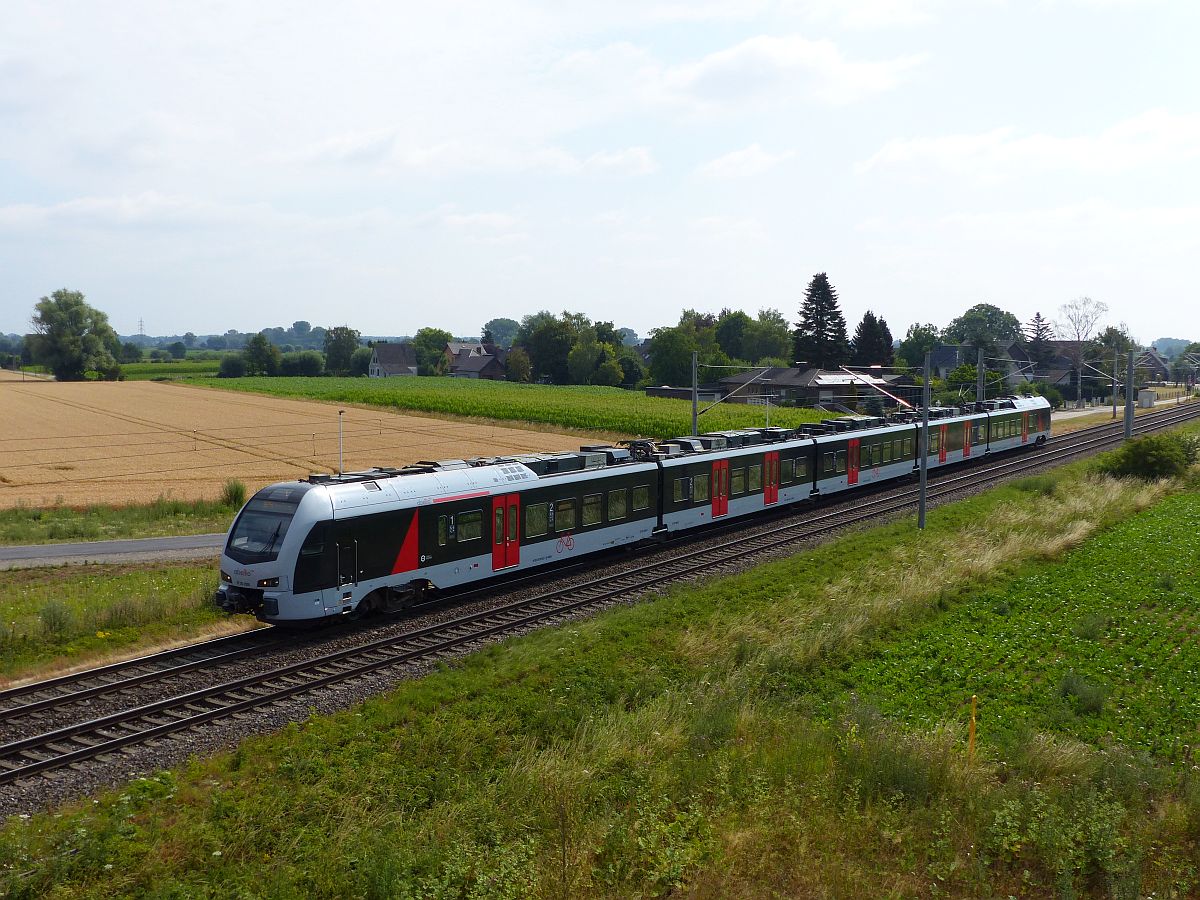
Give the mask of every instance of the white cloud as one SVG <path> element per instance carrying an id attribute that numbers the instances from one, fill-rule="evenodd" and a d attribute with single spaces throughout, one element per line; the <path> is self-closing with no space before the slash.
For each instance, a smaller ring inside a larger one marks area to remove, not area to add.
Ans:
<path id="1" fill-rule="evenodd" d="M 932 24 L 938 20 L 935 11 L 946 5 L 945 0 L 785 0 L 784 7 L 819 22 L 833 21 L 844 27 L 861 29 L 924 25 Z"/>
<path id="2" fill-rule="evenodd" d="M 697 167 L 697 174 L 708 177 L 719 178 L 735 178 L 761 175 L 781 163 L 794 157 L 794 151 L 787 151 L 780 153 L 771 153 L 763 149 L 757 142 L 747 147 L 718 157 Z"/>
<path id="3" fill-rule="evenodd" d="M 941 171 L 974 178 L 989 179 L 1020 175 L 1034 171 L 1069 170 L 1110 175 L 1145 167 L 1179 164 L 1200 158 L 1200 115 L 1152 110 L 1119 123 L 1096 134 L 1065 137 L 1043 134 L 1019 135 L 1014 128 L 1000 128 L 988 132 L 890 141 L 857 168 L 861 172 L 897 169 Z"/>
<path id="4" fill-rule="evenodd" d="M 745 40 L 730 48 L 712 53 L 696 61 L 671 68 L 664 74 L 664 82 L 669 90 L 703 107 L 731 107 L 750 101 L 793 97 L 798 93 L 831 105 L 844 105 L 896 88 L 905 74 L 925 60 L 923 55 L 910 55 L 882 62 L 851 60 L 830 40 L 810 40 L 798 35 L 775 36 L 761 35 Z"/>

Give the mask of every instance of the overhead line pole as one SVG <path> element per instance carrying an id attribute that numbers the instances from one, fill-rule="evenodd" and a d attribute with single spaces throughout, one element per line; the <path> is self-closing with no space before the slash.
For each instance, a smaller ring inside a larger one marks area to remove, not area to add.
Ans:
<path id="1" fill-rule="evenodd" d="M 1112 373 L 1112 419 L 1115 420 L 1117 416 L 1117 373 L 1119 362 L 1119 350 L 1114 349 L 1114 357 Z"/>
<path id="2" fill-rule="evenodd" d="M 691 362 L 692 384 L 692 435 L 695 436 L 699 435 L 698 428 L 698 351 L 693 351 Z"/>
<path id="3" fill-rule="evenodd" d="M 925 356 L 924 373 L 924 382 L 922 394 L 922 427 L 918 442 L 918 447 L 920 459 L 919 470 L 919 485 L 918 528 L 924 530 L 926 522 L 928 467 L 929 445 L 929 411 L 931 400 L 931 354 L 927 351 Z"/>
<path id="4" fill-rule="evenodd" d="M 1124 436 L 1126 440 L 1131 439 L 1133 434 L 1134 414 L 1134 351 L 1129 350 L 1127 360 L 1125 417 L 1124 422 Z"/>
<path id="5" fill-rule="evenodd" d="M 986 398 L 985 369 L 985 356 L 983 348 L 979 348 L 977 360 L 977 402 L 983 402 Z"/>

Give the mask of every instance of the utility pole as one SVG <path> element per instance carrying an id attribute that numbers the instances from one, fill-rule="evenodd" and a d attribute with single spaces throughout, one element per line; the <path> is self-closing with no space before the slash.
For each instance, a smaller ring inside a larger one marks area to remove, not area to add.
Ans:
<path id="1" fill-rule="evenodd" d="M 338 472 L 339 476 L 344 474 L 343 461 L 343 424 L 344 409 L 339 409 L 338 413 L 339 417 L 338 422 L 338 439 L 339 461 Z"/>
<path id="2" fill-rule="evenodd" d="M 983 402 L 986 398 L 985 363 L 985 357 L 983 348 L 979 348 L 977 360 L 977 402 Z"/>
<path id="3" fill-rule="evenodd" d="M 925 356 L 924 371 L 924 382 L 922 394 L 922 426 L 918 440 L 919 464 L 919 489 L 918 528 L 924 530 L 926 522 L 927 484 L 928 472 L 929 440 L 929 409 L 931 401 L 931 354 L 927 351 Z"/>
<path id="4" fill-rule="evenodd" d="M 698 351 L 692 351 L 691 369 L 692 375 L 692 435 L 697 437 L 698 433 Z"/>
<path id="5" fill-rule="evenodd" d="M 1114 349 L 1114 358 L 1112 374 L 1112 419 L 1115 420 L 1117 416 L 1117 373 L 1119 362 L 1119 350 Z"/>
<path id="6" fill-rule="evenodd" d="M 1132 438 L 1134 419 L 1134 351 L 1129 350 L 1127 360 L 1125 417 L 1124 422 L 1124 436 L 1126 440 Z"/>

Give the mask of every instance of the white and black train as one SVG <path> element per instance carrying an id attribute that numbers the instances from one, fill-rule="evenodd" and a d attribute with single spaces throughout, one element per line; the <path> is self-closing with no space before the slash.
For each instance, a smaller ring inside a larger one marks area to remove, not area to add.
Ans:
<path id="1" fill-rule="evenodd" d="M 873 483 L 912 475 L 916 468 L 920 418 L 910 414 L 891 418 L 847 417 L 800 429 L 765 428 L 678 438 L 660 442 L 638 441 L 622 447 L 588 446 L 575 453 L 541 454 L 423 463 L 399 469 L 383 468 L 272 485 L 254 494 L 233 522 L 220 561 L 220 586 L 214 600 L 227 611 L 249 613 L 272 623 L 295 623 L 406 605 L 428 590 L 459 587 L 734 518 Z M 996 399 L 967 408 L 931 409 L 929 466 L 954 464 L 982 454 L 1043 443 L 1050 435 L 1050 410 L 1044 398 Z"/>

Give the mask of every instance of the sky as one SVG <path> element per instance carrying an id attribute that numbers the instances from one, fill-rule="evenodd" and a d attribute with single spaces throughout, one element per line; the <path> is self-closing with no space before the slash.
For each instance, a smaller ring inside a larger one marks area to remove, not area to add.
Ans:
<path id="1" fill-rule="evenodd" d="M 681 309 L 776 308 L 793 320 L 811 275 L 827 271 L 851 328 L 868 308 L 885 318 L 897 336 L 918 320 L 942 326 L 974 303 L 991 302 L 1027 320 L 1084 294 L 1101 301 L 1143 342 L 1167 335 L 1200 339 L 1196 279 L 1200 249 L 1200 5 L 1192 0 L 685 0 L 362 2 L 213 2 L 6 0 L 0 7 L 0 331 L 26 332 L 36 300 L 62 286 L 82 291 L 122 334 L 221 333 L 309 321 L 314 325 L 348 324 L 367 334 L 409 334 L 429 324 L 468 336 L 490 318 L 570 309 L 641 332 L 677 321 Z"/>

